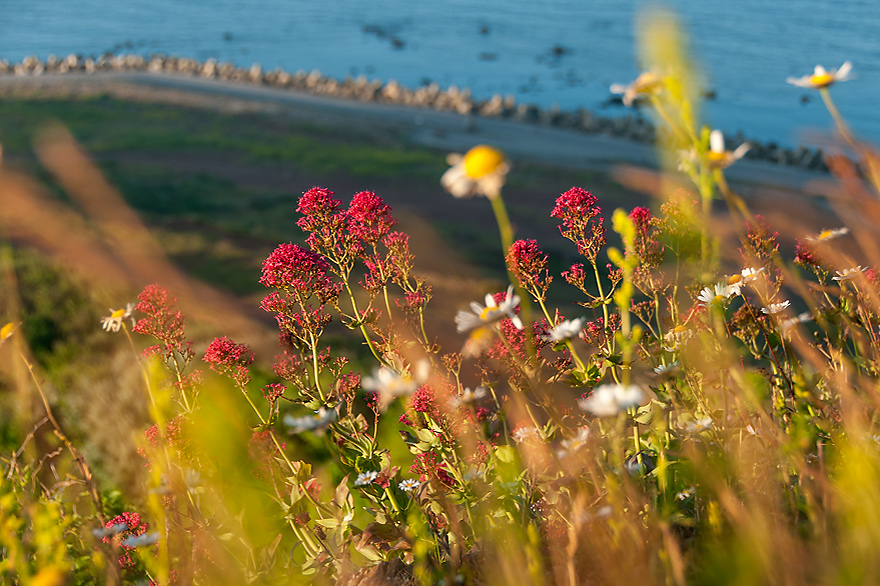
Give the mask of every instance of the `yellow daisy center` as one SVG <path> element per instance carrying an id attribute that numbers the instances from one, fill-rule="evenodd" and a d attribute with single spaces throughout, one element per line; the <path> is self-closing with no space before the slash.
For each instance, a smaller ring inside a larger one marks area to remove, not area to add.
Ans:
<path id="1" fill-rule="evenodd" d="M 818 87 L 825 87 L 830 85 L 833 83 L 834 79 L 832 75 L 828 73 L 816 75 L 811 76 L 810 81 L 812 84 Z"/>
<path id="2" fill-rule="evenodd" d="M 742 281 L 743 278 L 741 274 L 735 274 L 737 275 L 732 275 L 728 280 L 728 285 L 733 285 Z"/>
<path id="3" fill-rule="evenodd" d="M 833 235 L 831 230 L 824 230 L 818 235 L 817 239 L 820 240 L 824 240 L 829 238 Z"/>
<path id="4" fill-rule="evenodd" d="M 487 321 L 489 317 L 497 308 L 492 306 L 488 306 L 481 312 L 480 317 L 482 320 Z"/>
<path id="5" fill-rule="evenodd" d="M 674 328 L 673 331 L 674 334 L 679 334 L 683 333 L 686 329 L 687 328 L 683 325 L 679 325 Z"/>
<path id="6" fill-rule="evenodd" d="M 5 325 L 0 330 L 0 340 L 4 340 L 11 336 L 14 328 L 14 324 L 10 322 Z"/>
<path id="7" fill-rule="evenodd" d="M 504 161 L 504 155 L 498 150 L 485 145 L 479 145 L 467 152 L 464 158 L 465 171 L 468 176 L 473 179 L 477 179 L 493 173 L 497 171 Z"/>
<path id="8" fill-rule="evenodd" d="M 717 152 L 711 150 L 707 152 L 707 158 L 710 162 L 715 163 L 719 163 L 725 160 L 727 153 L 723 152 Z"/>
<path id="9" fill-rule="evenodd" d="M 113 319 L 117 319 L 122 318 L 125 314 L 125 309 L 120 309 L 113 312 L 110 317 Z"/>
<path id="10" fill-rule="evenodd" d="M 725 297 L 721 295 L 716 295 L 713 299 L 712 303 L 720 303 L 724 301 Z"/>

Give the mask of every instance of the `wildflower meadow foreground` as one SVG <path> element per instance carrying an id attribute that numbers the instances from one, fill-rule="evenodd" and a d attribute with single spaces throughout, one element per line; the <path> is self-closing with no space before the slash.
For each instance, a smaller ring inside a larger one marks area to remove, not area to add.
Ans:
<path id="1" fill-rule="evenodd" d="M 629 104 L 645 100 L 656 116 L 672 169 L 692 187 L 664 193 L 656 208 L 606 210 L 601 195 L 582 185 L 566 190 L 547 211 L 579 260 L 557 273 L 537 240 L 517 239 L 502 196 L 506 177 L 516 169 L 499 150 L 485 144 L 452 156 L 442 183 L 454 197 L 485 197 L 495 213 L 508 280 L 447 318 L 448 332 L 431 332 L 426 317 L 433 294 L 390 207 L 376 194 L 365 190 L 345 199 L 320 186 L 306 190 L 296 203 L 301 244 L 280 243 L 253 278 L 267 289 L 260 307 L 278 323 L 277 356 L 257 356 L 244 339 L 190 340 L 173 291 L 154 283 L 95 325 L 129 351 L 153 423 L 118 441 L 137 443 L 144 490 L 130 494 L 100 484 L 89 462 L 57 419 L 15 318 L 0 330 L 0 348 L 23 369 L 45 415 L 17 452 L 5 455 L 0 495 L 0 576 L 8 584 L 560 584 L 872 584 L 880 574 L 880 386 L 880 258 L 872 244 L 878 213 L 875 151 L 857 141 L 832 108 L 850 155 L 830 161 L 852 191 L 838 212 L 853 221 L 815 233 L 779 234 L 728 186 L 723 172 L 746 154 L 747 144 L 726 151 L 722 133 L 697 125 L 694 81 L 668 29 L 647 30 L 647 44 L 661 38 L 665 48 L 632 86 L 618 86 Z M 849 78 L 850 65 L 790 81 L 830 99 L 829 86 Z M 337 342 L 344 329 L 358 351 Z M 857 256 L 841 243 L 862 244 Z"/>

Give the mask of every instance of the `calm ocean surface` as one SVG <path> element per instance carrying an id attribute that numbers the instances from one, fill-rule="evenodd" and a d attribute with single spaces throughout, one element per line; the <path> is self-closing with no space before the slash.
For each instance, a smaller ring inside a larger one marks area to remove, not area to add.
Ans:
<path id="1" fill-rule="evenodd" d="M 149 3 L 106 0 L 0 0 L 0 57 L 17 61 L 27 55 L 99 54 L 106 51 L 171 54 L 201 59 L 214 58 L 247 67 L 257 61 L 267 68 L 318 70 L 335 77 L 363 75 L 415 86 L 428 81 L 470 87 L 478 98 L 511 93 L 520 101 L 570 109 L 582 106 L 606 115 L 625 114 L 621 107 L 606 105 L 610 83 L 631 81 L 637 74 L 633 23 L 644 2 L 633 0 L 377 0 L 341 0 L 320 2 L 313 0 L 153 0 Z M 880 143 L 880 112 L 875 101 L 880 92 L 880 2 L 876 0 L 678 0 L 672 3 L 690 36 L 691 48 L 718 97 L 703 110 L 706 122 L 732 133 L 742 129 L 746 136 L 789 144 L 812 142 L 809 131 L 830 129 L 831 121 L 818 96 L 786 84 L 785 77 L 809 74 L 816 63 L 836 68 L 849 58 L 859 79 L 838 85 L 832 90 L 839 109 L 861 136 Z M 802 104 L 804 94 L 813 99 Z"/>

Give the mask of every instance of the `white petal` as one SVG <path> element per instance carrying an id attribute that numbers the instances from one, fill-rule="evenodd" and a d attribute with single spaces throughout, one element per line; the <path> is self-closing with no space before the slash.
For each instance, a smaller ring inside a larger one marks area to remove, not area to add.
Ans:
<path id="1" fill-rule="evenodd" d="M 617 83 L 611 85 L 609 89 L 610 93 L 615 94 L 623 94 L 628 90 L 628 86 L 621 84 L 615 84 Z"/>
<path id="2" fill-rule="evenodd" d="M 827 72 L 824 68 L 824 67 L 820 65 L 816 65 L 814 69 L 814 76 L 822 76 L 827 74 Z"/>
<path id="3" fill-rule="evenodd" d="M 724 140 L 723 135 L 720 130 L 715 129 L 710 134 L 710 149 L 714 152 L 719 153 L 723 153 L 725 150 Z"/>
<path id="4" fill-rule="evenodd" d="M 740 159 L 751 149 L 751 145 L 748 143 L 743 143 L 733 151 L 732 156 L 736 159 Z"/>
<path id="5" fill-rule="evenodd" d="M 846 61 L 837 71 L 835 75 L 835 79 L 842 80 L 848 77 L 852 69 L 852 65 L 850 61 Z"/>

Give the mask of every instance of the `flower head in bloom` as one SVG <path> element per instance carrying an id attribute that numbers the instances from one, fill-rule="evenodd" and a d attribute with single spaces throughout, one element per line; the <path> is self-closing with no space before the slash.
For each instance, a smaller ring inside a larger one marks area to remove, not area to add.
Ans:
<path id="1" fill-rule="evenodd" d="M 447 162 L 452 166 L 441 176 L 441 183 L 444 188 L 457 198 L 468 197 L 481 194 L 491 199 L 497 197 L 506 179 L 510 166 L 502 152 L 492 147 L 485 145 L 480 145 L 472 148 L 464 156 L 454 153 L 447 156 Z"/>
<path id="2" fill-rule="evenodd" d="M 511 437 L 515 442 L 520 443 L 526 442 L 530 440 L 540 440 L 542 437 L 541 432 L 535 427 L 518 427 L 512 432 Z"/>
<path id="3" fill-rule="evenodd" d="M 548 334 L 542 337 L 545 341 L 557 343 L 578 336 L 583 329 L 587 321 L 587 318 L 582 317 L 571 320 L 566 320 L 558 324 L 551 329 Z"/>
<path id="4" fill-rule="evenodd" d="M 651 72 L 644 72 L 637 77 L 633 82 L 628 85 L 618 84 L 612 84 L 609 89 L 612 94 L 622 94 L 622 98 L 623 104 L 627 107 L 631 107 L 635 101 L 640 95 L 644 95 L 656 93 L 662 88 L 663 83 L 662 79 L 658 74 Z"/>
<path id="5" fill-rule="evenodd" d="M 719 283 L 712 287 L 706 287 L 698 294 L 698 300 L 701 305 L 708 306 L 717 302 L 722 302 L 738 292 L 738 290 L 724 283 Z"/>
<path id="6" fill-rule="evenodd" d="M 840 237 L 849 233 L 849 229 L 845 226 L 840 228 L 823 230 L 815 236 L 807 236 L 806 239 L 812 242 L 823 242 Z"/>
<path id="7" fill-rule="evenodd" d="M 574 187 L 557 197 L 554 208 L 551 212 L 551 217 L 562 219 L 562 224 L 559 228 L 561 235 L 575 243 L 579 253 L 594 263 L 600 250 L 606 243 L 603 218 L 599 215 L 601 211 L 596 197 L 590 192 L 578 187 Z"/>
<path id="8" fill-rule="evenodd" d="M 142 522 L 139 513 L 124 512 L 105 523 L 105 528 L 108 534 L 102 536 L 102 542 L 107 543 L 114 543 L 116 539 L 121 539 L 120 544 L 123 550 L 118 559 L 119 566 L 123 568 L 133 568 L 136 563 L 129 552 L 140 545 L 139 539 L 148 535 L 149 525 Z"/>
<path id="9" fill-rule="evenodd" d="M 348 221 L 347 230 L 354 236 L 373 246 L 389 233 L 396 221 L 391 214 L 391 209 L 379 196 L 372 192 L 364 191 L 354 195 L 347 211 Z"/>
<path id="10" fill-rule="evenodd" d="M 469 388 L 464 388 L 459 396 L 454 397 L 450 400 L 450 404 L 454 407 L 458 407 L 462 405 L 471 405 L 476 403 L 488 396 L 488 390 L 484 387 L 478 387 L 473 390 Z"/>
<path id="11" fill-rule="evenodd" d="M 683 325 L 679 325 L 669 331 L 664 336 L 664 341 L 665 343 L 664 350 L 671 352 L 679 350 L 693 335 L 693 331 Z"/>
<path id="12" fill-rule="evenodd" d="M 240 386 L 245 386 L 250 379 L 250 374 L 247 367 L 254 361 L 254 354 L 246 344 L 240 344 L 225 336 L 216 339 L 207 347 L 203 360 L 209 364 L 211 369 L 221 375 L 230 377 Z"/>
<path id="13" fill-rule="evenodd" d="M 506 256 L 507 265 L 516 278 L 520 286 L 527 290 L 538 299 L 544 299 L 552 280 L 547 269 L 548 261 L 548 256 L 541 251 L 536 240 L 517 240 L 511 245 Z"/>
<path id="14" fill-rule="evenodd" d="M 189 358 L 193 355 L 189 344 L 185 342 L 185 326 L 183 313 L 174 308 L 177 300 L 169 295 L 169 291 L 157 284 L 153 284 L 146 287 L 138 296 L 139 302 L 134 309 L 146 315 L 140 319 L 133 328 L 133 332 L 152 336 L 162 343 L 148 348 L 143 352 L 148 355 L 160 352 L 166 356 L 171 356 L 174 352 L 178 352 Z"/>
<path id="15" fill-rule="evenodd" d="M 743 157 L 751 148 L 748 143 L 744 143 L 739 146 L 733 151 L 729 151 L 725 150 L 725 144 L 723 134 L 717 129 L 710 132 L 710 149 L 706 154 L 710 167 L 716 168 L 725 169 Z"/>
<path id="16" fill-rule="evenodd" d="M 672 377 L 680 370 L 681 366 L 678 360 L 677 360 L 665 365 L 661 364 L 653 369 L 654 373 L 662 377 Z"/>
<path id="17" fill-rule="evenodd" d="M 307 249 L 291 244 L 280 244 L 263 263 L 262 274 L 259 282 L 264 286 L 290 292 L 300 298 L 306 299 L 312 294 L 316 295 L 323 303 L 338 297 L 340 286 L 334 282 L 330 273 L 330 266 L 324 257 Z"/>
<path id="18" fill-rule="evenodd" d="M 398 486 L 401 491 L 408 493 L 418 488 L 422 484 L 417 480 L 411 479 L 407 479 L 400 482 Z"/>
<path id="19" fill-rule="evenodd" d="M 360 473 L 354 482 L 354 486 L 358 487 L 367 485 L 372 483 L 378 478 L 379 474 L 377 471 L 369 471 Z"/>
<path id="20" fill-rule="evenodd" d="M 836 82 L 846 81 L 854 78 L 851 74 L 852 66 L 851 62 L 847 61 L 838 69 L 834 69 L 827 71 L 820 65 L 815 66 L 813 74 L 804 76 L 799 78 L 789 77 L 786 79 L 787 83 L 803 88 L 820 89 L 826 88 Z"/>
<path id="21" fill-rule="evenodd" d="M 786 301 L 771 304 L 761 309 L 762 313 L 769 315 L 774 315 L 778 314 L 782 312 L 790 306 L 790 300 L 784 300 Z"/>
<path id="22" fill-rule="evenodd" d="M 131 318 L 135 305 L 134 303 L 127 303 L 125 308 L 117 310 L 112 310 L 110 315 L 102 318 L 101 321 L 102 329 L 109 332 L 119 332 L 125 319 Z M 133 322 L 131 326 L 135 326 Z"/>
<path id="23" fill-rule="evenodd" d="M 396 397 L 411 395 L 428 380 L 430 364 L 427 360 L 422 360 L 414 366 L 414 372 L 411 374 L 407 372 L 399 373 L 386 366 L 382 366 L 371 376 L 364 377 L 360 386 L 366 391 L 371 391 L 377 393 L 377 406 L 383 412 Z"/>
<path id="24" fill-rule="evenodd" d="M 561 458 L 576 452 L 585 446 L 590 436 L 590 429 L 587 427 L 580 427 L 576 436 L 572 438 L 563 440 L 560 444 L 561 448 L 562 449 L 556 454 Z"/>
<path id="25" fill-rule="evenodd" d="M 842 271 L 835 271 L 836 275 L 832 279 L 840 282 L 852 280 L 854 278 L 855 278 L 865 270 L 865 267 L 857 266 L 857 267 L 845 269 Z"/>
<path id="26" fill-rule="evenodd" d="M 578 401 L 579 406 L 583 410 L 599 417 L 612 417 L 632 407 L 638 406 L 645 400 L 646 396 L 642 388 L 636 385 L 604 384 L 595 388 L 590 395 Z"/>
<path id="27" fill-rule="evenodd" d="M 502 319 L 509 318 L 516 325 L 517 329 L 522 329 L 523 325 L 515 310 L 520 302 L 520 297 L 513 294 L 513 285 L 508 287 L 505 298 L 497 304 L 492 294 L 485 294 L 485 307 L 476 302 L 471 302 L 471 312 L 464 310 L 459 311 L 455 318 L 458 333 L 469 332 L 478 328 L 494 324 Z"/>
<path id="28" fill-rule="evenodd" d="M 735 274 L 729 277 L 726 284 L 731 291 L 733 295 L 740 295 L 742 287 L 747 284 L 756 280 L 758 274 L 765 270 L 763 266 L 757 269 L 753 268 L 745 268 L 739 274 Z"/>
<path id="29" fill-rule="evenodd" d="M 779 326 L 781 331 L 785 332 L 794 326 L 799 325 L 797 324 L 805 323 L 812 320 L 812 315 L 808 312 L 804 312 L 792 318 L 787 319 L 782 322 Z"/>
<path id="30" fill-rule="evenodd" d="M 328 409 L 323 407 L 310 416 L 295 417 L 289 414 L 285 415 L 282 422 L 289 428 L 291 433 L 296 434 L 302 433 L 306 431 L 317 431 L 325 428 L 331 423 L 336 420 L 338 413 L 337 409 Z"/>

